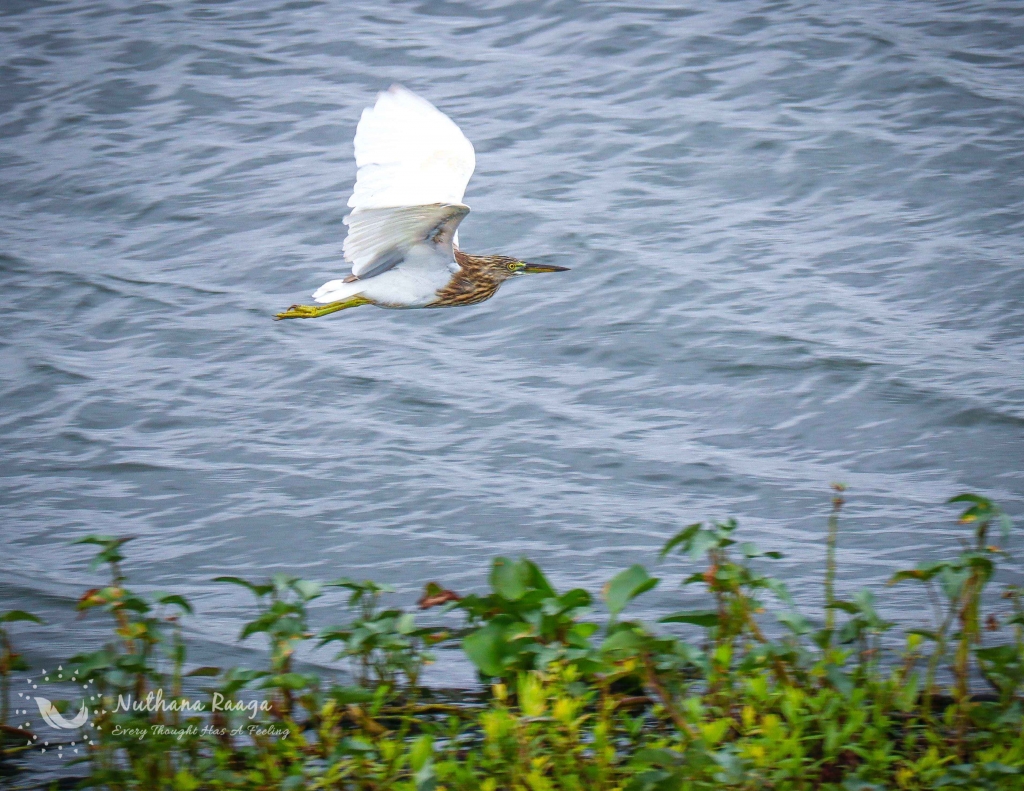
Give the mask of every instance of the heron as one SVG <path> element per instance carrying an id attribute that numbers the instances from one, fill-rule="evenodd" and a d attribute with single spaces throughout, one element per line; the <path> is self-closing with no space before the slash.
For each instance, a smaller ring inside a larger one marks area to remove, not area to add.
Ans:
<path id="1" fill-rule="evenodd" d="M 343 219 L 349 230 L 343 246 L 344 259 L 351 264 L 351 275 L 322 284 L 312 295 L 316 305 L 297 304 L 276 315 L 275 319 L 312 319 L 366 304 L 387 308 L 437 308 L 477 304 L 490 298 L 504 281 L 528 274 L 568 271 L 566 267 L 531 263 L 503 255 L 473 255 L 458 248 L 458 227 L 471 209 L 461 201 L 475 167 L 475 149 L 457 125 L 428 101 L 398 84 L 379 94 L 373 107 L 364 108 L 355 133 L 356 182 L 348 204 L 352 211 Z"/>

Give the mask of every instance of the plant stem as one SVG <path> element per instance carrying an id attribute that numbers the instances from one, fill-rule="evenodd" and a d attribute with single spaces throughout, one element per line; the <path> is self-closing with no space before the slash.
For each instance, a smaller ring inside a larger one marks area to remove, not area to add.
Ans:
<path id="1" fill-rule="evenodd" d="M 834 629 L 835 612 L 831 605 L 835 603 L 834 586 L 837 566 L 836 561 L 836 552 L 840 511 L 845 501 L 841 494 L 846 488 L 844 484 L 834 483 L 830 486 L 836 494 L 832 497 L 832 509 L 828 521 L 828 528 L 826 554 L 826 565 L 824 587 L 826 608 L 825 613 L 825 628 L 830 632 Z M 831 635 L 829 640 L 831 644 Z"/>
<path id="2" fill-rule="evenodd" d="M 696 735 L 690 725 L 675 707 L 670 694 L 665 688 L 658 677 L 649 654 L 645 652 L 643 656 L 643 661 L 645 673 L 645 679 L 648 684 L 655 692 L 659 700 L 679 730 L 691 741 L 695 739 Z"/>

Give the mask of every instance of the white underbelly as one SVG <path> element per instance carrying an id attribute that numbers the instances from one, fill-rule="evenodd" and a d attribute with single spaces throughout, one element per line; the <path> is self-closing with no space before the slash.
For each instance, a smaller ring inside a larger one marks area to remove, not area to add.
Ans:
<path id="1" fill-rule="evenodd" d="M 413 247 L 402 263 L 392 269 L 365 281 L 361 294 L 376 303 L 393 307 L 424 307 L 437 299 L 438 291 L 446 286 L 452 276 L 452 271 L 444 257 L 438 255 L 433 245 Z"/>

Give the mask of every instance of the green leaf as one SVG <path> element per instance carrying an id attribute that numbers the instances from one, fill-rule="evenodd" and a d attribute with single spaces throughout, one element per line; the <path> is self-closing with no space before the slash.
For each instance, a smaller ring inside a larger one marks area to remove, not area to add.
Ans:
<path id="1" fill-rule="evenodd" d="M 796 606 L 786 586 L 782 581 L 771 577 L 764 577 L 761 582 L 764 587 L 772 591 L 779 600 L 791 607 Z"/>
<path id="2" fill-rule="evenodd" d="M 797 635 L 803 635 L 811 632 L 811 626 L 807 619 L 801 614 L 794 611 L 780 613 L 776 615 L 777 620 L 786 626 Z"/>
<path id="3" fill-rule="evenodd" d="M 981 496 L 970 493 L 962 493 L 947 500 L 948 504 L 964 502 L 968 502 L 977 505 L 981 505 L 991 507 L 992 505 L 991 501 Z"/>
<path id="4" fill-rule="evenodd" d="M 618 615 L 628 602 L 637 596 L 653 588 L 660 582 L 659 578 L 651 577 L 643 566 L 635 564 L 615 576 L 608 584 L 604 592 L 607 607 L 613 616 Z"/>
<path id="5" fill-rule="evenodd" d="M 892 585 L 905 580 L 912 580 L 926 582 L 946 570 L 952 568 L 952 564 L 948 561 L 938 561 L 929 563 L 919 564 L 918 567 L 912 570 L 902 570 L 893 575 L 890 579 L 887 584 Z"/>
<path id="6" fill-rule="evenodd" d="M 215 578 L 211 581 L 222 582 L 238 585 L 246 588 L 253 592 L 257 597 L 261 598 L 274 590 L 273 585 L 267 584 L 260 585 L 252 583 L 242 578 L 233 576 L 220 576 Z"/>
<path id="7" fill-rule="evenodd" d="M 640 649 L 647 642 L 645 636 L 634 629 L 630 628 L 617 630 L 605 639 L 600 647 L 601 653 L 618 652 L 623 652 L 632 653 Z"/>
<path id="8" fill-rule="evenodd" d="M 322 585 L 314 581 L 300 579 L 294 581 L 291 586 L 294 591 L 298 594 L 303 601 L 309 601 L 318 597 L 321 595 Z"/>
<path id="9" fill-rule="evenodd" d="M 423 734 L 414 741 L 409 751 L 409 755 L 410 767 L 414 773 L 419 772 L 433 756 L 433 737 L 429 734 Z"/>
<path id="10" fill-rule="evenodd" d="M 509 653 L 509 648 L 506 636 L 507 623 L 495 619 L 479 629 L 463 638 L 462 645 L 464 651 L 472 663 L 486 676 L 499 677 L 505 673 L 505 667 L 504 660 Z"/>
<path id="11" fill-rule="evenodd" d="M 20 610 L 10 610 L 0 615 L 0 623 L 23 622 L 33 622 L 39 624 L 44 623 L 40 618 L 26 611 Z"/>
<path id="12" fill-rule="evenodd" d="M 335 686 L 330 689 L 327 695 L 343 706 L 353 703 L 364 703 L 372 701 L 375 697 L 373 692 L 362 687 L 350 686 Z"/>
<path id="13" fill-rule="evenodd" d="M 188 601 L 183 596 L 176 594 L 172 594 L 168 595 L 158 596 L 156 598 L 157 603 L 168 605 L 176 605 L 189 614 L 193 614 L 193 609 Z"/>
<path id="14" fill-rule="evenodd" d="M 539 567 L 532 561 L 525 558 L 521 558 L 519 563 L 525 566 L 528 572 L 528 582 L 529 586 L 541 592 L 544 597 L 555 597 L 557 593 Z"/>
<path id="15" fill-rule="evenodd" d="M 958 597 L 964 584 L 970 576 L 970 572 L 966 569 L 962 569 L 950 567 L 943 568 L 939 575 L 939 579 L 940 585 L 947 597 L 952 600 Z"/>
<path id="16" fill-rule="evenodd" d="M 702 527 L 702 523 L 695 523 L 688 526 L 667 541 L 659 553 L 659 558 L 663 559 L 672 551 L 681 544 L 687 544 L 692 538 Z"/>
<path id="17" fill-rule="evenodd" d="M 221 668 L 210 666 L 204 666 L 195 669 L 185 674 L 188 677 L 214 677 L 219 675 L 221 671 Z"/>
<path id="18" fill-rule="evenodd" d="M 532 575 L 532 569 L 523 562 L 516 562 L 504 557 L 498 557 L 494 560 L 490 578 L 490 583 L 494 591 L 503 598 L 509 601 L 519 601 L 527 592 Z"/>
<path id="19" fill-rule="evenodd" d="M 262 688 L 275 688 L 296 691 L 304 689 L 314 683 L 315 676 L 292 672 L 267 677 L 261 685 Z"/>
<path id="20" fill-rule="evenodd" d="M 280 614 L 273 612 L 269 612 L 250 622 L 245 625 L 238 639 L 241 641 L 256 633 L 265 632 L 269 631 L 281 618 Z"/>
<path id="21" fill-rule="evenodd" d="M 700 611 L 686 611 L 674 613 L 668 616 L 659 619 L 658 623 L 685 623 L 707 628 L 713 627 L 719 625 L 719 616 L 716 611 L 708 610 Z"/>
<path id="22" fill-rule="evenodd" d="M 72 542 L 73 545 L 93 545 L 101 547 L 101 551 L 90 561 L 90 569 L 95 569 L 104 563 L 117 563 L 123 560 L 124 556 L 120 553 L 119 549 L 124 544 L 134 539 L 134 537 L 116 537 L 96 535 L 90 535 Z"/>
<path id="23" fill-rule="evenodd" d="M 845 673 L 841 667 L 831 663 L 826 666 L 826 677 L 829 682 L 836 689 L 841 693 L 848 696 L 854 691 L 854 685 L 849 676 Z"/>
<path id="24" fill-rule="evenodd" d="M 780 559 L 784 557 L 783 553 L 776 551 L 772 551 L 760 552 L 754 544 L 749 542 L 745 542 L 740 545 L 740 549 L 746 558 L 753 559 L 760 557 L 766 557 L 772 559 Z"/>
<path id="25" fill-rule="evenodd" d="M 591 596 L 585 589 L 577 588 L 566 592 L 554 600 L 557 604 L 558 611 L 563 613 L 569 611 L 589 606 L 591 603 Z"/>

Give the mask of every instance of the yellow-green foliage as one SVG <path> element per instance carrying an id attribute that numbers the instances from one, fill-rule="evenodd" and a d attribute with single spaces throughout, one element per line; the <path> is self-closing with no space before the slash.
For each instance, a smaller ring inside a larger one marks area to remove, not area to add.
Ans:
<path id="1" fill-rule="evenodd" d="M 688 526 L 666 544 L 663 557 L 682 552 L 692 565 L 682 582 L 704 588 L 707 606 L 663 617 L 661 627 L 622 618 L 630 601 L 661 582 L 640 565 L 622 571 L 603 590 L 609 617 L 602 622 L 584 620 L 594 599 L 581 588 L 559 594 L 531 561 L 496 559 L 489 594 L 460 597 L 432 582 L 425 600 L 445 603 L 445 620 L 462 613 L 465 622 L 418 628 L 411 613 L 381 607 L 382 585 L 345 579 L 333 584 L 349 591 L 350 622 L 315 632 L 306 606 L 324 592 L 320 584 L 279 575 L 265 583 L 223 578 L 250 590 L 257 599 L 258 616 L 242 630 L 241 639 L 263 633 L 270 648 L 265 670 L 200 668 L 185 675 L 185 645 L 179 624 L 192 610 L 180 596 L 149 599 L 132 593 L 120 568 L 123 539 L 90 538 L 113 573 L 109 586 L 87 592 L 78 606 L 110 612 L 115 637 L 108 645 L 72 660 L 81 677 L 93 680 L 105 700 L 98 719 L 102 734 L 88 752 L 87 782 L 96 787 L 168 791 L 290 789 L 365 791 L 674 791 L 678 789 L 1024 789 L 1024 613 L 1018 587 L 1005 584 L 991 596 L 997 563 L 1009 560 L 1005 548 L 991 544 L 990 527 L 1010 528 L 999 510 L 982 498 L 965 494 L 953 500 L 968 504 L 960 520 L 973 531 L 973 541 L 953 557 L 898 573 L 891 581 L 925 584 L 937 608 L 935 620 L 894 640 L 870 590 L 840 601 L 834 595 L 837 496 L 830 525 L 825 611 L 813 622 L 797 612 L 783 585 L 762 570 L 774 556 L 735 542 L 735 523 Z M 444 699 L 417 686 L 431 644 L 459 642 L 480 673 L 487 694 Z M 263 699 L 267 707 L 210 713 L 115 711 L 116 696 L 158 690 L 170 701 L 199 695 L 239 703 Z M 339 687 L 296 669 L 292 659 L 299 644 L 317 638 L 338 648 L 361 684 Z M 10 624 L 35 620 L 18 611 L 0 616 L 0 674 L 5 692 L 18 664 Z M 157 726 L 191 728 L 185 736 L 157 732 Z M 144 739 L 123 735 L 125 729 L 146 730 Z M 8 756 L 24 749 L 7 740 Z M 781 603 L 772 620 L 768 602 Z"/>

